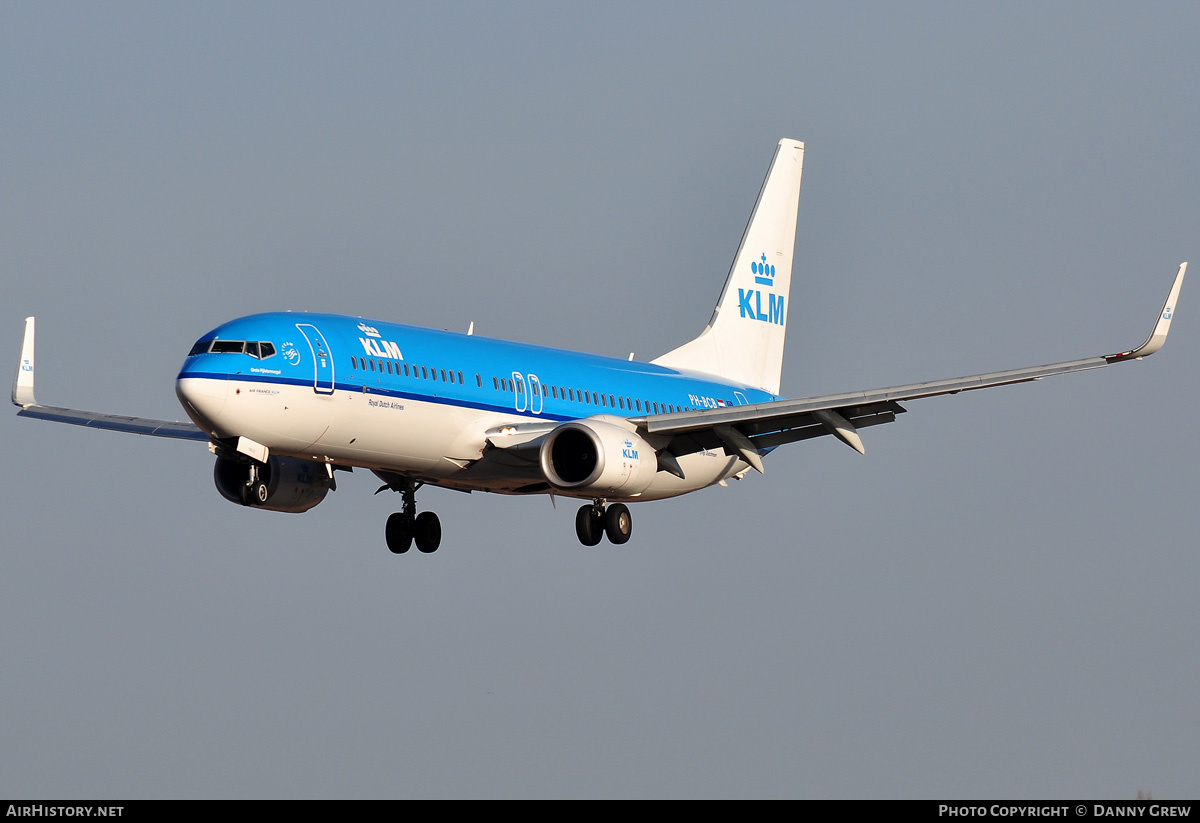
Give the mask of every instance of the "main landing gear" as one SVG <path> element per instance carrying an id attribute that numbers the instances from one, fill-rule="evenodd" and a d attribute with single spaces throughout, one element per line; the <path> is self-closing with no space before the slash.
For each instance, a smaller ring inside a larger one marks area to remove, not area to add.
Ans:
<path id="1" fill-rule="evenodd" d="M 584 546 L 596 546 L 605 535 L 612 544 L 620 545 L 629 541 L 632 530 L 632 521 L 630 512 L 624 504 L 614 504 L 606 508 L 604 500 L 598 499 L 592 504 L 583 506 L 577 511 L 576 523 L 577 537 Z"/>
<path id="2" fill-rule="evenodd" d="M 415 540 L 419 552 L 427 553 L 435 552 L 441 544 L 441 527 L 439 518 L 435 513 L 427 511 L 416 514 L 415 491 L 420 486 L 407 479 L 404 486 L 399 489 L 403 497 L 403 509 L 390 515 L 386 523 L 385 534 L 387 546 L 392 553 L 399 554 L 406 553 Z"/>

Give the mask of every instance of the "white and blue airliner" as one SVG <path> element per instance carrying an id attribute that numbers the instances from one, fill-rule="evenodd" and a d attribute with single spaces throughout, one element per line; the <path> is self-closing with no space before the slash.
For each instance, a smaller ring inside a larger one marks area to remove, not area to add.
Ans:
<path id="1" fill-rule="evenodd" d="M 171 422 L 39 405 L 34 396 L 34 318 L 28 318 L 12 399 L 22 416 L 112 430 L 205 442 L 216 457 L 214 476 L 218 492 L 233 503 L 279 512 L 305 512 L 336 488 L 336 471 L 368 469 L 402 497 L 402 508 L 387 519 L 385 541 L 392 552 L 434 552 L 441 542 L 441 522 L 432 511 L 417 512 L 415 492 L 426 484 L 467 491 L 557 495 L 587 500 L 576 515 L 577 538 L 585 545 L 628 542 L 633 527 L 627 504 L 676 496 L 763 470 L 763 458 L 780 445 L 830 434 L 862 454 L 860 429 L 893 421 L 908 400 L 1039 379 L 1145 357 L 1164 345 L 1186 268 L 1182 263 L 1148 341 L 1136 349 L 1105 356 L 904 386 L 793 400 L 779 395 L 804 148 L 798 141 L 781 140 L 775 154 L 710 321 L 697 338 L 649 362 L 635 362 L 355 317 L 302 313 L 265 313 L 232 320 L 201 336 L 188 353 L 176 381 L 176 393 L 191 422 Z"/>

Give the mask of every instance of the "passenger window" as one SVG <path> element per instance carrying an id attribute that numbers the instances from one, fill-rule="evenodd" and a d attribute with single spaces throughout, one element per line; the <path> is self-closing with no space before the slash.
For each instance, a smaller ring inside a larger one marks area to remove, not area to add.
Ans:
<path id="1" fill-rule="evenodd" d="M 446 373 L 445 369 L 441 369 L 441 373 L 442 381 L 446 383 Z"/>

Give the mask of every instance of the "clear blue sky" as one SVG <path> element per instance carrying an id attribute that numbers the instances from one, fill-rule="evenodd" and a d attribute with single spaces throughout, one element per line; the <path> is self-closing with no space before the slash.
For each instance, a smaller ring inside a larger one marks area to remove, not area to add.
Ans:
<path id="1" fill-rule="evenodd" d="M 0 417 L 3 572 L 0 576 L 0 795 L 33 797 L 556 796 L 1119 797 L 1195 797 L 1199 789 L 1198 543 L 1200 275 L 1192 274 L 1167 348 L 1146 363 L 913 404 L 896 424 L 864 431 L 865 458 L 830 438 L 780 449 L 759 478 L 636 509 L 632 543 L 584 550 L 573 536 L 574 505 L 426 489 L 420 502 L 442 515 L 444 546 L 436 555 L 394 557 L 383 548 L 383 520 L 400 502 L 358 471 L 314 511 L 296 517 L 241 509 L 218 497 L 204 447 Z M 0 7 L 0 340 L 14 369 L 24 316 L 37 314 L 40 401 L 179 419 L 172 378 L 194 339 L 227 318 L 270 308 L 344 312 L 609 354 L 653 358 L 704 327 L 778 138 L 807 142 L 783 392 L 798 397 L 1111 353 L 1144 340 L 1179 261 L 1200 259 L 1198 6 L 1191 4 L 426 4 L 5 4 Z"/>

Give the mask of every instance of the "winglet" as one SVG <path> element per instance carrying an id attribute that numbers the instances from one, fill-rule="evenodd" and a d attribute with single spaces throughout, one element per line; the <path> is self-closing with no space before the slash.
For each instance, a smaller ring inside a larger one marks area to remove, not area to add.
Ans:
<path id="1" fill-rule="evenodd" d="M 1131 358 L 1139 358 L 1156 353 L 1165 344 L 1181 287 L 1185 274 L 1187 263 L 1183 262 L 1180 266 L 1166 301 L 1154 328 L 1150 336 L 1143 345 L 1133 350 L 1117 354 L 1106 356 L 1107 363 L 1111 363 Z"/>
<path id="2" fill-rule="evenodd" d="M 34 357 L 35 317 L 26 317 L 26 323 L 23 344 L 17 373 L 14 379 L 12 390 L 12 400 L 14 404 L 22 407 L 36 405 L 34 394 Z"/>

